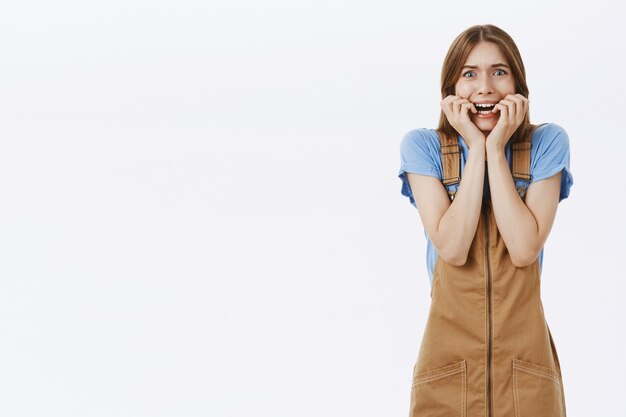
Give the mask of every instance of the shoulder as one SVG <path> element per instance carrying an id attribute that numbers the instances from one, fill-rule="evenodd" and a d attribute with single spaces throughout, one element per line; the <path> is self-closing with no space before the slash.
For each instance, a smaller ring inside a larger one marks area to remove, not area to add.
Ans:
<path id="1" fill-rule="evenodd" d="M 434 176 L 439 178 L 441 173 L 440 145 L 438 133 L 435 129 L 423 128 L 417 128 L 409 131 L 403 136 L 400 147 L 401 167 L 400 172 L 401 176 L 405 172 Z"/>
<path id="2" fill-rule="evenodd" d="M 563 127 L 556 123 L 545 123 L 540 125 L 533 131 L 532 138 L 532 148 L 535 148 L 537 154 L 541 154 L 551 148 L 565 149 L 569 149 L 569 136 Z"/>
<path id="3" fill-rule="evenodd" d="M 401 144 L 401 152 L 404 154 L 414 152 L 431 153 L 438 154 L 440 151 L 440 143 L 438 134 L 435 129 L 425 128 L 417 128 L 409 131 L 402 137 Z"/>
<path id="4" fill-rule="evenodd" d="M 562 171 L 561 185 L 561 189 L 559 201 L 568 197 L 570 189 L 573 184 L 573 177 L 570 168 L 570 157 L 569 136 L 563 127 L 555 123 L 544 123 L 536 128 L 533 132 L 532 138 L 531 157 L 531 165 L 532 183 L 543 179 L 548 178 Z"/>
<path id="5" fill-rule="evenodd" d="M 540 166 L 558 164 L 565 162 L 569 162 L 569 138 L 567 133 L 563 127 L 555 123 L 544 123 L 536 128 L 533 132 L 532 138 L 531 155 L 531 165 L 536 169 Z"/>
<path id="6" fill-rule="evenodd" d="M 439 145 L 439 137 L 437 132 L 435 129 L 427 128 L 417 128 L 408 131 L 402 138 L 402 143 L 410 145 L 424 146 Z"/>

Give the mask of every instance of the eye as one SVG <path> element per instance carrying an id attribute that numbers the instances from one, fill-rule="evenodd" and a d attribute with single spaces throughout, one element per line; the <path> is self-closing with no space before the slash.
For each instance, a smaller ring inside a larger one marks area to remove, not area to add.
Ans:
<path id="1" fill-rule="evenodd" d="M 470 73 L 475 73 L 472 71 L 468 71 L 464 73 L 463 76 L 463 77 L 470 78 L 465 76 Z"/>
<path id="2" fill-rule="evenodd" d="M 495 71 L 498 72 L 499 71 L 503 73 L 504 76 L 505 74 L 506 76 L 507 72 L 501 69 L 499 69 Z"/>

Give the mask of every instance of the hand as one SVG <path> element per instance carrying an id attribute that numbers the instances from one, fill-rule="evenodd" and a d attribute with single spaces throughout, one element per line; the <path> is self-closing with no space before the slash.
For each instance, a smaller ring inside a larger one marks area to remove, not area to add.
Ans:
<path id="1" fill-rule="evenodd" d="M 486 139 L 487 148 L 499 151 L 504 151 L 506 144 L 513 134 L 522 123 L 528 110 L 528 99 L 520 94 L 508 94 L 505 98 L 495 105 L 491 112 L 500 111 L 500 116 L 496 124 Z"/>
<path id="2" fill-rule="evenodd" d="M 443 110 L 449 122 L 463 138 L 470 149 L 476 145 L 485 145 L 485 136 L 470 119 L 468 112 L 471 111 L 476 114 L 477 110 L 473 103 L 468 100 L 455 95 L 448 95 L 440 103 Z"/>

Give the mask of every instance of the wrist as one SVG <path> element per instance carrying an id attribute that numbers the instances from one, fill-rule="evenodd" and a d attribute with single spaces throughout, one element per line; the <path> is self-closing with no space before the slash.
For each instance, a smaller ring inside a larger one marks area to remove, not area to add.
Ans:
<path id="1" fill-rule="evenodd" d="M 473 142 L 470 146 L 468 143 L 468 147 L 470 152 L 475 151 L 479 151 L 486 152 L 486 146 L 484 142 L 485 141 L 475 141 L 477 142 Z"/>
<path id="2" fill-rule="evenodd" d="M 486 147 L 484 142 L 478 142 L 469 147 L 469 157 L 472 158 L 479 158 L 482 160 L 486 160 L 487 156 Z M 471 156 L 474 155 L 476 156 Z"/>
<path id="3" fill-rule="evenodd" d="M 491 145 L 487 143 L 486 148 L 486 153 L 491 155 L 491 154 L 495 155 L 496 154 L 504 154 L 504 151 L 505 147 L 503 146 L 491 144 Z"/>

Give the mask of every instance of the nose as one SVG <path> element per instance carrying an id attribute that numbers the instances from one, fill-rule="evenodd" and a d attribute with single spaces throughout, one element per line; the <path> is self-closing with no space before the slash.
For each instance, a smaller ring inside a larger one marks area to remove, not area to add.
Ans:
<path id="1" fill-rule="evenodd" d="M 481 77 L 480 78 L 478 85 L 478 93 L 486 95 L 494 93 L 494 89 L 491 77 L 490 78 L 489 74 L 486 74 Z"/>

